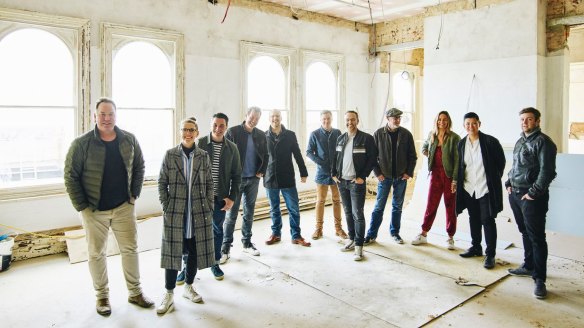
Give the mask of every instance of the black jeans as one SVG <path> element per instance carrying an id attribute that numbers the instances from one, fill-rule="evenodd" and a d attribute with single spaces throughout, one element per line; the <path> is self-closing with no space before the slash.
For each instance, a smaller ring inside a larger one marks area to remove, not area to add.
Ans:
<path id="1" fill-rule="evenodd" d="M 465 190 L 463 190 L 463 195 L 465 198 L 465 202 L 468 211 L 471 236 L 472 240 L 472 247 L 477 250 L 482 250 L 481 242 L 482 240 L 482 227 L 484 227 L 485 241 L 487 246 L 485 252 L 487 256 L 493 257 L 496 255 L 497 233 L 495 218 L 490 212 L 489 205 L 489 194 L 486 194 L 482 197 L 478 199 L 472 196 Z"/>
<path id="2" fill-rule="evenodd" d="M 185 253 L 186 269 L 186 284 L 193 284 L 197 271 L 197 258 L 195 238 L 189 239 L 183 239 L 183 252 Z M 168 290 L 173 290 L 176 286 L 176 282 L 178 271 L 171 269 L 165 269 L 165 288 Z"/>
<path id="3" fill-rule="evenodd" d="M 366 184 L 357 184 L 351 181 L 344 179 L 338 184 L 348 229 L 349 238 L 354 241 L 356 246 L 363 246 L 365 230 L 364 207 L 366 192 Z"/>
<path id="4" fill-rule="evenodd" d="M 549 196 L 547 192 L 534 200 L 521 200 L 528 190 L 514 189 L 509 196 L 510 203 L 518 228 L 522 235 L 524 250 L 524 260 L 525 268 L 533 271 L 532 279 L 542 279 L 545 283 L 547 272 L 547 264 L 548 248 L 545 231 L 546 215 L 548 210 Z"/>

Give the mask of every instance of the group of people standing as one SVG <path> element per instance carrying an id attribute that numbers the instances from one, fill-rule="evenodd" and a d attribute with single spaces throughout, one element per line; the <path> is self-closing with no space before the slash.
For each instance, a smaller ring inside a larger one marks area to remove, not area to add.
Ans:
<path id="1" fill-rule="evenodd" d="M 306 182 L 308 174 L 295 133 L 281 125 L 281 111 L 273 109 L 269 115 L 270 126 L 265 133 L 256 127 L 262 113 L 260 108 L 250 107 L 242 124 L 228 128 L 229 118 L 223 113 L 213 114 L 210 134 L 199 139 L 199 128 L 195 117 L 184 119 L 179 126 L 181 143 L 165 152 L 158 182 L 159 199 L 163 210 L 161 267 L 165 269 L 165 292 L 156 313 L 163 314 L 173 309 L 175 285 L 186 283 L 183 296 L 193 302 L 203 301 L 193 285 L 197 270 L 210 268 L 216 280 L 223 280 L 224 274 L 220 266 L 229 260 L 239 208 L 243 202 L 242 238 L 243 251 L 253 256 L 261 255 L 252 240 L 254 210 L 261 177 L 269 200 L 272 222 L 271 233 L 264 244 L 272 245 L 281 241 L 282 219 L 279 200 L 282 195 L 289 214 L 291 243 L 307 247 L 312 245 L 301 236 L 298 192 L 295 183 L 293 158 L 298 166 L 302 183 Z M 413 174 L 417 159 L 412 133 L 400 126 L 402 111 L 393 108 L 386 111 L 387 124 L 371 135 L 358 129 L 359 115 L 354 111 L 345 112 L 346 133 L 332 127 L 332 112 L 321 112 L 321 127 L 310 134 L 306 155 L 317 164 L 316 228 L 311 238 L 317 240 L 323 236 L 324 206 L 329 188 L 332 194 L 335 235 L 347 240 L 341 251 L 354 251 L 354 261 L 363 260 L 363 246 L 376 240 L 389 194 L 393 186 L 392 214 L 390 233 L 397 243 L 403 243 L 399 231 L 407 181 Z M 155 304 L 142 294 L 138 264 L 136 219 L 134 204 L 141 192 L 145 168 L 141 149 L 134 135 L 116 127 L 116 105 L 111 99 L 101 97 L 96 104 L 94 114 L 95 128 L 74 140 L 67 155 L 65 165 L 65 185 L 73 205 L 80 213 L 88 245 L 88 263 L 97 299 L 96 310 L 101 315 L 111 315 L 106 260 L 107 238 L 110 227 L 118 242 L 130 302 L 146 309 Z M 457 214 L 467 207 L 470 217 L 473 246 L 462 257 L 482 256 L 481 225 L 485 228 L 486 249 L 485 267 L 494 268 L 496 237 L 495 217 L 502 209 L 502 192 L 501 179 L 506 159 L 498 140 L 479 131 L 480 121 L 475 113 L 466 113 L 464 124 L 468 136 L 461 140 L 451 129 L 452 123 L 447 112 L 440 112 L 435 127 L 423 148 L 432 176 L 427 208 L 422 231 L 412 243 L 418 245 L 426 242 L 442 193 L 447 209 L 448 246 L 453 248 Z M 545 292 L 545 264 L 548 252 L 544 233 L 549 184 L 555 176 L 555 144 L 539 130 L 540 113 L 532 107 L 521 111 L 523 133 L 515 148 L 513 166 L 506 185 L 525 249 L 525 263 L 509 272 L 518 275 L 532 275 L 536 281 L 536 296 Z M 377 199 L 369 230 L 365 233 L 364 207 L 366 191 L 365 181 L 373 170 L 378 180 Z M 348 234 L 343 230 L 341 220 L 341 203 L 345 213 Z M 465 183 L 457 183 L 459 176 Z"/>

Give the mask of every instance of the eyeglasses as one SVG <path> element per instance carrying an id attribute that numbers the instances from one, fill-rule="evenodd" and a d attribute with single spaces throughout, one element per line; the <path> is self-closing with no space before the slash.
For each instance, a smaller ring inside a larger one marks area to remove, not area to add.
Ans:
<path id="1" fill-rule="evenodd" d="M 197 131 L 195 128 L 183 128 L 180 130 L 184 133 L 188 132 L 193 133 Z"/>

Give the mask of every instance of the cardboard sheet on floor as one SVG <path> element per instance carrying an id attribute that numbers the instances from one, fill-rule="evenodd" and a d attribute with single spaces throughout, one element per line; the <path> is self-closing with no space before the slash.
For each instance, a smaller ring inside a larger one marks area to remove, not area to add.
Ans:
<path id="1" fill-rule="evenodd" d="M 285 226 L 280 244 L 261 247 L 262 256 L 253 258 L 321 291 L 397 326 L 404 327 L 419 326 L 448 311 L 483 290 L 480 286 L 463 286 L 457 285 L 452 275 L 444 275 L 425 268 L 420 268 L 401 261 L 367 252 L 365 261 L 359 262 L 353 261 L 353 254 L 340 252 L 340 245 L 337 238 L 327 237 L 314 242 L 312 247 L 306 248 L 291 244 L 289 235 Z M 254 222 L 254 231 L 269 229 L 270 220 Z M 304 236 L 308 238 L 308 231 Z M 309 231 L 304 223 L 305 230 Z"/>
<path id="2" fill-rule="evenodd" d="M 162 217 L 155 217 L 139 221 L 138 226 L 138 252 L 159 248 L 161 247 L 162 225 Z M 88 257 L 87 252 L 87 245 L 85 237 L 81 238 L 71 239 L 66 239 L 67 250 L 71 264 L 86 261 Z M 110 228 L 108 239 L 107 256 L 119 254 L 119 249 L 115 238 Z M 85 231 L 83 228 L 79 230 L 65 231 L 65 236 L 85 236 Z"/>

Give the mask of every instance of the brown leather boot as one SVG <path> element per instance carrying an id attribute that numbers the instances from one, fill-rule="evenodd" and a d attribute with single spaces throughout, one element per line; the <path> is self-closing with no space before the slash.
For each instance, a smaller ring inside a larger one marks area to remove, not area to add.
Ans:
<path id="1" fill-rule="evenodd" d="M 316 228 L 315 232 L 313 233 L 312 238 L 314 240 L 320 239 L 323 235 L 322 228 Z"/>
<path id="2" fill-rule="evenodd" d="M 98 314 L 105 316 L 109 316 L 111 313 L 111 306 L 108 298 L 103 298 L 105 299 L 98 299 L 96 303 L 96 310 Z"/>
<path id="3" fill-rule="evenodd" d="M 343 239 L 347 239 L 349 238 L 345 231 L 342 229 L 341 218 L 339 217 L 334 219 L 335 221 L 336 236 L 338 236 Z"/>

